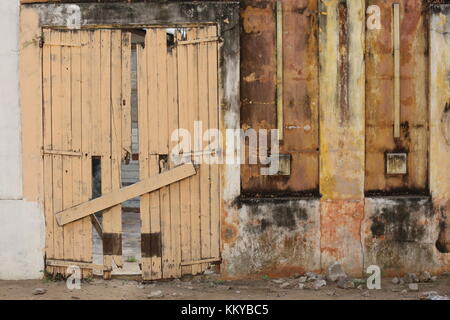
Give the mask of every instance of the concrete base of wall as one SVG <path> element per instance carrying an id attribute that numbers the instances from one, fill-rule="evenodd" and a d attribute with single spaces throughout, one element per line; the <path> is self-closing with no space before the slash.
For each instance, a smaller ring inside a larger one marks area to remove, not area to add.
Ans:
<path id="1" fill-rule="evenodd" d="M 328 266 L 335 262 L 340 262 L 347 274 L 361 278 L 369 265 L 379 265 L 384 276 L 401 276 L 408 272 L 418 272 L 426 270 L 433 273 L 439 273 L 450 270 L 450 254 L 441 252 L 438 248 L 437 243 L 441 235 L 444 216 L 429 197 L 382 197 L 368 198 L 363 201 L 330 201 L 291 199 L 267 199 L 237 200 L 233 210 L 229 211 L 222 223 L 223 261 L 221 270 L 224 278 L 251 278 L 263 275 L 278 276 L 286 276 L 307 271 L 325 272 Z"/>
<path id="2" fill-rule="evenodd" d="M 0 259 L 1 263 L 0 274 L 0 280 L 15 280 L 38 279 L 42 278 L 44 267 L 45 229 L 44 215 L 38 204 L 17 200 L 2 200 L 0 203 L 0 224 L 1 228 L 0 247 Z"/>
<path id="3" fill-rule="evenodd" d="M 320 271 L 320 200 L 253 199 L 253 200 L 240 200 L 235 213 L 228 212 L 228 217 L 224 223 L 222 230 L 222 238 L 224 242 L 224 247 L 222 256 L 224 261 L 221 270 L 225 277 L 242 276 L 240 275 L 256 277 L 263 275 L 269 275 L 274 276 L 313 270 Z"/>

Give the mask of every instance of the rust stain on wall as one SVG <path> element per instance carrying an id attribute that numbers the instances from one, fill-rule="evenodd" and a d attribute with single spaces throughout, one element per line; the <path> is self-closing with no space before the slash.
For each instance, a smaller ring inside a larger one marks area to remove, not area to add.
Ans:
<path id="1" fill-rule="evenodd" d="M 279 195 L 318 194 L 318 166 L 319 160 L 318 143 L 318 83 L 317 0 L 289 0 L 283 2 L 284 86 L 284 96 L 285 138 L 280 147 L 280 152 L 290 154 L 292 158 L 291 169 L 291 176 L 278 176 L 264 177 L 260 176 L 260 165 L 244 165 L 241 170 L 242 186 L 243 192 L 249 195 Z M 275 29 L 275 1 L 242 1 L 243 8 L 241 14 L 244 31 L 241 35 L 241 99 L 242 103 L 241 124 L 243 128 L 272 129 L 276 127 L 276 107 L 275 103 L 276 93 Z"/>
<path id="2" fill-rule="evenodd" d="M 421 193 L 426 192 L 428 185 L 428 138 L 429 134 L 428 123 L 428 92 L 427 88 L 428 78 L 428 34 L 426 28 L 427 21 L 422 9 L 422 1 L 418 0 L 398 1 L 391 0 L 387 1 L 369 0 L 367 5 L 378 5 L 381 9 L 382 30 L 368 30 L 366 38 L 366 72 L 367 76 L 366 97 L 366 167 L 365 191 L 370 194 Z M 392 7 L 393 3 L 400 3 L 401 19 L 400 33 L 401 37 L 401 71 L 401 138 L 395 140 L 393 136 L 394 114 L 394 81 L 393 36 Z M 384 152 L 408 152 L 408 174 L 401 176 L 391 176 L 385 175 Z"/>

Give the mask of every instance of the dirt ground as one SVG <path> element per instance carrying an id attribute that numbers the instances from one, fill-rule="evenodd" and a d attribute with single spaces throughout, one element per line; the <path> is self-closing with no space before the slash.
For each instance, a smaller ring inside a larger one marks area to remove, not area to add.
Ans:
<path id="1" fill-rule="evenodd" d="M 328 284 L 320 290 L 302 290 L 298 288 L 298 279 L 290 278 L 284 280 L 292 285 L 284 289 L 272 279 L 229 281 L 222 281 L 213 275 L 193 277 L 189 279 L 144 283 L 137 281 L 115 279 L 108 281 L 96 277 L 87 282 L 83 281 L 79 290 L 68 290 L 64 281 L 39 280 L 19 281 L 0 281 L 0 300 L 69 300 L 73 299 L 90 300 L 137 300 L 148 299 L 181 300 L 189 299 L 196 300 L 275 300 L 279 299 L 288 300 L 417 300 L 421 292 L 435 291 L 441 295 L 450 296 L 450 276 L 440 276 L 435 282 L 425 283 L 419 283 L 419 292 L 403 291 L 408 289 L 408 285 L 393 285 L 390 279 L 382 279 L 382 289 L 369 291 L 365 288 L 344 290 L 339 288 L 334 284 Z M 36 288 L 46 288 L 46 293 L 39 295 L 32 294 Z M 150 294 L 161 291 L 162 297 L 149 298 Z"/>

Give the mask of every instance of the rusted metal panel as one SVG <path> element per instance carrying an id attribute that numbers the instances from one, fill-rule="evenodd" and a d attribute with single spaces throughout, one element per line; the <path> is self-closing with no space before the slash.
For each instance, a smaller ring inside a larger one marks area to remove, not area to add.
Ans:
<path id="1" fill-rule="evenodd" d="M 318 172 L 319 168 L 318 149 L 318 85 L 317 0 L 289 0 L 283 2 L 283 39 L 284 81 L 283 90 L 284 138 L 280 148 L 281 153 L 292 154 L 291 176 L 260 176 L 260 165 L 243 165 L 241 171 L 242 192 L 249 194 L 277 194 L 282 195 L 305 194 L 318 194 Z M 241 66 L 241 100 L 242 104 L 241 121 L 243 129 L 274 129 L 277 125 L 276 100 L 276 52 L 275 1 L 253 1 L 242 1 Z"/>
<path id="2" fill-rule="evenodd" d="M 428 187 L 428 91 L 427 87 L 428 79 L 428 34 L 426 28 L 427 19 L 420 0 L 404 1 L 391 0 L 387 1 L 373 0 L 368 0 L 366 5 L 378 5 L 381 10 L 381 30 L 367 30 L 366 41 L 366 157 L 365 189 L 369 194 L 378 193 L 382 194 L 397 193 L 418 193 L 425 192 Z M 395 69 L 393 51 L 393 3 L 400 3 L 400 101 L 401 127 L 400 138 L 396 139 L 393 134 L 394 122 L 394 73 Z M 385 175 L 384 156 L 385 152 L 393 152 L 408 153 L 408 173 L 404 175 Z"/>

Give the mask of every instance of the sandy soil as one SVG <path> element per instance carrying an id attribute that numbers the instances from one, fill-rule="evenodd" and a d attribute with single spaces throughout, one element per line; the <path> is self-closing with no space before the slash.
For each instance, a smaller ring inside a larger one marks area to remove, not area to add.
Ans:
<path id="1" fill-rule="evenodd" d="M 255 299 L 268 300 L 284 299 L 293 300 L 417 300 L 421 292 L 430 291 L 435 291 L 442 295 L 450 296 L 450 276 L 440 276 L 437 281 L 430 283 L 420 283 L 418 292 L 401 292 L 406 289 L 408 285 L 395 285 L 391 283 L 391 279 L 382 279 L 382 290 L 370 291 L 363 289 L 350 289 L 346 290 L 337 288 L 335 284 L 329 284 L 325 287 L 317 291 L 309 290 L 301 290 L 297 288 L 298 279 L 284 279 L 291 283 L 292 287 L 283 289 L 271 279 L 259 280 L 223 281 L 213 276 L 201 276 L 178 280 L 144 283 L 137 281 L 115 279 L 108 281 L 99 278 L 95 278 L 88 282 L 82 282 L 80 290 L 68 290 L 64 281 L 35 280 L 25 281 L 0 281 L 0 300 L 14 299 L 27 300 L 94 299 L 130 299 L 135 300 L 148 299 L 152 292 L 161 291 L 164 296 L 152 299 L 176 300 L 192 299 L 197 300 L 223 299 L 228 300 L 251 300 Z M 34 295 L 33 291 L 37 288 L 45 288 L 47 293 L 40 295 Z"/>

